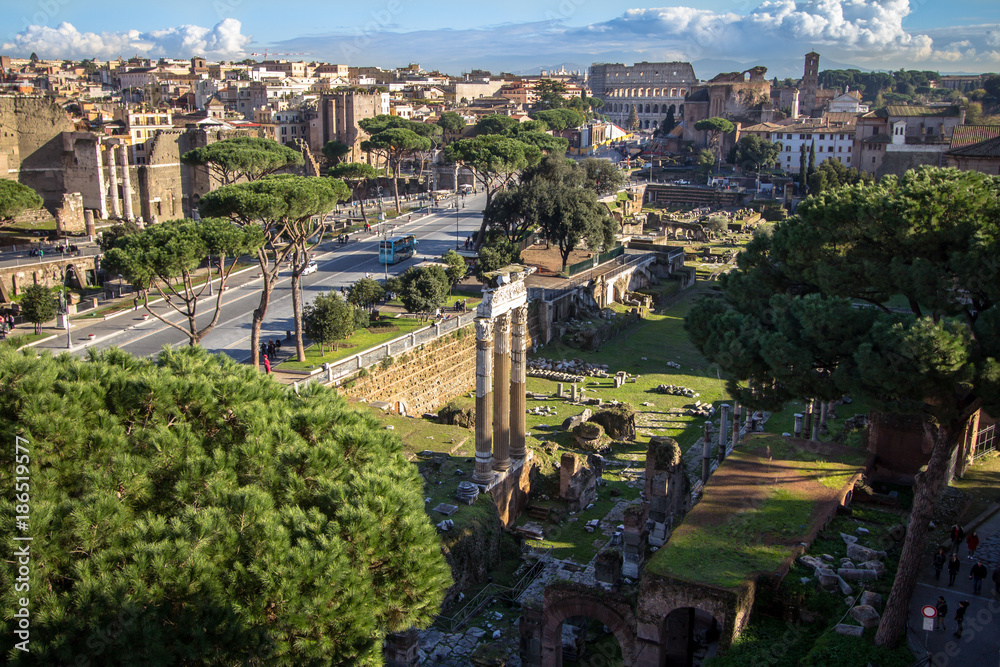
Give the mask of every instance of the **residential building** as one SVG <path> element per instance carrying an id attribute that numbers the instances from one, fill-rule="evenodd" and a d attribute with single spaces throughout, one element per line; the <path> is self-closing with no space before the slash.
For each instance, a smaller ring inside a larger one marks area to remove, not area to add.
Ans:
<path id="1" fill-rule="evenodd" d="M 903 175 L 907 170 L 923 165 L 942 166 L 945 162 L 944 154 L 950 149 L 952 133 L 955 127 L 964 123 L 965 110 L 957 106 L 907 106 L 892 105 L 857 116 L 854 146 L 854 166 L 878 177 L 888 174 Z"/>
<path id="2" fill-rule="evenodd" d="M 315 153 L 319 153 L 328 141 L 338 141 L 351 147 L 351 152 L 345 157 L 346 161 L 357 162 L 367 161 L 367 155 L 360 147 L 360 143 L 369 136 L 359 127 L 359 121 L 384 113 L 388 113 L 389 101 L 389 93 L 348 90 L 322 95 L 317 104 L 316 115 L 309 119 L 308 141 L 310 149 Z"/>
<path id="3" fill-rule="evenodd" d="M 814 149 L 816 166 L 828 159 L 834 159 L 847 167 L 852 167 L 852 157 L 855 127 L 853 122 L 834 121 L 823 117 L 823 119 L 801 119 L 779 123 L 763 123 L 739 129 L 739 134 L 753 134 L 772 142 L 781 142 L 782 146 L 779 162 L 779 166 L 787 172 L 797 174 L 800 170 L 800 152 L 803 144 L 807 151 Z"/>
<path id="4" fill-rule="evenodd" d="M 282 144 L 299 139 L 306 140 L 308 136 L 308 123 L 302 109 L 291 109 L 277 110 L 269 107 L 254 109 L 254 122 L 261 125 L 262 137 L 274 140 Z"/>
<path id="5" fill-rule="evenodd" d="M 157 134 L 163 131 L 174 129 L 169 111 L 149 112 L 133 111 L 124 107 L 120 107 L 115 110 L 115 119 L 124 125 L 125 132 L 129 135 L 130 148 L 129 155 L 131 164 L 136 165 L 147 164 L 149 147 Z"/>

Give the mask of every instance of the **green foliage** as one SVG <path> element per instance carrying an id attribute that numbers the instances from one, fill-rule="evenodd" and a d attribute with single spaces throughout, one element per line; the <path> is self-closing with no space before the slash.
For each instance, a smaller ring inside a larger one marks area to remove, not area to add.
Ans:
<path id="1" fill-rule="evenodd" d="M 477 135 L 504 134 L 520 123 L 517 119 L 504 115 L 495 114 L 482 117 L 474 128 Z"/>
<path id="2" fill-rule="evenodd" d="M 399 278 L 401 283 L 399 295 L 404 306 L 410 313 L 430 313 L 442 306 L 448 292 L 450 285 L 445 269 L 439 266 L 426 266 L 421 268 L 411 267 Z"/>
<path id="3" fill-rule="evenodd" d="M 583 186 L 593 191 L 599 196 L 604 196 L 616 192 L 626 184 L 626 178 L 624 173 L 608 160 L 587 158 L 579 162 L 579 166 L 583 168 L 585 175 Z"/>
<path id="4" fill-rule="evenodd" d="M 448 265 L 445 271 L 450 285 L 453 285 L 461 281 L 465 276 L 468 268 L 464 258 L 453 250 L 449 249 L 442 257 L 442 261 Z"/>
<path id="5" fill-rule="evenodd" d="M 735 146 L 735 162 L 745 171 L 759 173 L 765 166 L 772 165 L 778 160 L 783 146 L 781 142 L 771 142 L 757 135 L 750 134 L 742 136 Z"/>
<path id="6" fill-rule="evenodd" d="M 337 294 L 332 291 L 326 294 L 319 294 L 313 302 L 303 308 L 303 331 L 311 339 L 320 345 L 322 350 L 327 346 L 335 346 L 336 342 L 346 338 L 355 330 L 355 309 Z"/>
<path id="7" fill-rule="evenodd" d="M 0 220 L 10 220 L 26 210 L 42 208 L 43 200 L 33 189 L 16 181 L 7 179 L 0 179 Z"/>
<path id="8" fill-rule="evenodd" d="M 874 179 L 873 174 L 844 166 L 840 161 L 833 158 L 827 158 L 820 165 L 817 171 L 809 176 L 809 191 L 813 194 L 818 194 L 822 192 L 844 186 L 871 183 Z"/>
<path id="9" fill-rule="evenodd" d="M 578 127 L 586 122 L 586 115 L 577 110 L 570 108 L 556 108 L 537 112 L 532 117 L 545 122 L 549 129 L 556 131 L 561 131 Z"/>
<path id="10" fill-rule="evenodd" d="M 488 273 L 509 265 L 521 262 L 519 246 L 502 236 L 491 238 L 489 242 L 480 248 L 476 265 L 476 277 L 481 281 L 485 280 L 484 276 Z"/>
<path id="11" fill-rule="evenodd" d="M 40 333 L 40 325 L 53 319 L 57 312 L 56 302 L 51 289 L 38 284 L 32 284 L 26 288 L 20 301 L 21 312 L 24 318 L 35 325 L 35 334 Z"/>
<path id="12" fill-rule="evenodd" d="M 122 275 L 140 291 L 155 289 L 167 305 L 187 318 L 187 328 L 161 317 L 157 311 L 146 308 L 161 320 L 185 333 L 193 346 L 214 328 L 220 316 L 222 288 L 236 264 L 226 265 L 226 258 L 256 253 L 264 244 L 264 232 L 257 226 L 236 226 L 226 219 L 206 218 L 199 222 L 184 220 L 167 221 L 118 238 L 114 247 L 108 250 L 102 261 L 105 270 Z M 200 326 L 196 321 L 198 299 L 205 293 L 208 283 L 194 284 L 195 272 L 203 263 L 211 259 L 211 269 L 223 267 L 222 278 L 211 321 Z"/>
<path id="13" fill-rule="evenodd" d="M 414 121 L 391 115 L 380 114 L 371 118 L 361 119 L 357 124 L 367 133 L 372 136 L 389 129 L 405 129 L 427 138 L 439 135 L 442 131 L 441 126 Z"/>
<path id="14" fill-rule="evenodd" d="M 634 104 L 630 106 L 629 113 L 626 122 L 626 130 L 633 132 L 639 129 L 639 120 L 637 111 Z"/>
<path id="15" fill-rule="evenodd" d="M 282 145 L 275 141 L 256 137 L 237 137 L 216 142 L 187 152 L 181 156 L 181 161 L 187 165 L 207 166 L 211 173 L 224 185 L 230 185 L 242 180 L 253 181 L 282 170 L 303 164 L 303 157 L 298 151 Z"/>
<path id="16" fill-rule="evenodd" d="M 570 253 L 578 247 L 585 244 L 593 250 L 603 247 L 609 249 L 614 242 L 617 226 L 604 205 L 599 202 L 594 192 L 564 184 L 537 184 L 538 210 L 538 225 L 546 240 L 558 246 L 562 262 L 562 270 L 565 271 Z"/>
<path id="17" fill-rule="evenodd" d="M 848 87 L 853 91 L 861 91 L 863 101 L 874 103 L 879 95 L 896 93 L 908 96 L 914 93 L 916 87 L 929 87 L 931 82 L 940 80 L 940 76 L 937 72 L 911 70 L 863 72 L 855 68 L 845 70 L 825 70 L 819 73 L 818 81 L 823 87 L 844 89 Z"/>
<path id="18" fill-rule="evenodd" d="M 116 247 L 120 240 L 128 236 L 139 232 L 138 224 L 130 220 L 126 220 L 121 223 L 113 225 L 109 228 L 103 230 L 98 241 L 99 246 L 104 253 L 108 252 L 111 248 Z"/>
<path id="19" fill-rule="evenodd" d="M 247 366 L 197 348 L 163 351 L 156 361 L 137 359 L 115 349 L 93 354 L 89 360 L 18 353 L 0 348 L 0 429 L 7 443 L 24 436 L 31 460 L 31 572 L 32 638 L 30 654 L 15 650 L 14 622 L 5 619 L 0 649 L 9 666 L 72 664 L 82 657 L 109 667 L 140 665 L 314 665 L 379 664 L 384 634 L 430 624 L 451 581 L 436 534 L 423 509 L 422 479 L 404 457 L 399 440 L 370 416 L 353 410 L 333 391 L 312 383 L 296 393 Z M 9 544 L 15 534 L 13 494 L 4 494 L 0 535 Z M 19 593 L 10 584 L 0 594 L 4 608 L 16 610 Z M 0 452 L 0 466 L 14 470 L 14 444 Z"/>
<path id="20" fill-rule="evenodd" d="M 706 131 L 713 134 L 727 134 L 731 132 L 735 129 L 734 125 L 730 121 L 720 117 L 713 117 L 698 121 L 694 125 L 695 129 L 701 131 Z"/>
<path id="21" fill-rule="evenodd" d="M 462 116 L 455 112 L 443 112 L 436 122 L 443 130 L 454 133 L 460 132 L 466 125 L 466 123 Z"/>
<path id="22" fill-rule="evenodd" d="M 373 308 L 375 304 L 381 301 L 385 296 L 385 289 L 376 280 L 369 278 L 361 278 L 349 287 L 347 294 L 347 302 L 355 306 L 369 310 Z"/>
<path id="23" fill-rule="evenodd" d="M 351 152 L 351 146 L 339 141 L 328 141 L 322 148 L 322 152 L 329 162 L 334 165 L 340 164 L 342 158 Z"/>
<path id="24" fill-rule="evenodd" d="M 706 148 L 700 150 L 697 156 L 697 163 L 700 170 L 707 175 L 714 167 L 716 163 L 716 154 L 710 149 Z"/>

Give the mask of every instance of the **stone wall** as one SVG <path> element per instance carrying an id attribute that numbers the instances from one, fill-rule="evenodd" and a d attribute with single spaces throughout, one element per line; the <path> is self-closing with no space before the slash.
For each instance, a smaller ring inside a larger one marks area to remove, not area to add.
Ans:
<path id="1" fill-rule="evenodd" d="M 64 132 L 72 132 L 74 127 L 67 113 L 50 99 L 40 97 L 0 95 L 0 151 L 6 163 L 5 177 L 14 179 L 32 188 L 43 198 L 46 208 L 60 207 L 65 191 L 63 172 L 64 160 L 63 142 L 60 135 Z"/>
<path id="2" fill-rule="evenodd" d="M 0 301 L 8 302 L 16 295 L 32 284 L 40 284 L 47 287 L 68 284 L 74 287 L 84 287 L 96 272 L 99 263 L 95 256 L 81 256 L 55 261 L 11 267 L 0 269 Z"/>
<path id="3" fill-rule="evenodd" d="M 429 343 L 418 349 L 407 352 L 386 368 L 379 364 L 369 369 L 366 377 L 356 379 L 353 386 L 341 388 L 345 394 L 367 402 L 383 401 L 393 404 L 399 402 L 405 405 L 407 414 L 418 416 L 426 412 L 432 412 L 452 399 L 473 389 L 475 385 L 475 338 L 471 327 L 465 327 Z"/>

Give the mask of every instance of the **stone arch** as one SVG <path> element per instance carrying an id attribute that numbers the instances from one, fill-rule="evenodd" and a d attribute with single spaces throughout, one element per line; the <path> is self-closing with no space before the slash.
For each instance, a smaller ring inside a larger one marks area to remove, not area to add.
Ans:
<path id="1" fill-rule="evenodd" d="M 648 113 L 647 114 L 651 112 L 651 108 L 650 104 L 646 104 L 644 113 Z"/>
<path id="2" fill-rule="evenodd" d="M 649 129 L 650 127 L 650 122 L 649 120 L 645 120 L 643 124 L 644 125 L 644 129 Z"/>
<path id="3" fill-rule="evenodd" d="M 630 665 L 635 662 L 636 640 L 636 621 L 631 609 L 626 602 L 606 601 L 591 593 L 546 590 L 541 629 L 541 667 L 562 667 L 562 624 L 566 619 L 577 616 L 587 617 L 600 622 L 607 626 L 615 636 L 621 648 L 623 664 Z"/>
<path id="4" fill-rule="evenodd" d="M 656 114 L 659 113 L 659 106 L 658 104 L 654 104 L 653 106 L 652 113 Z"/>

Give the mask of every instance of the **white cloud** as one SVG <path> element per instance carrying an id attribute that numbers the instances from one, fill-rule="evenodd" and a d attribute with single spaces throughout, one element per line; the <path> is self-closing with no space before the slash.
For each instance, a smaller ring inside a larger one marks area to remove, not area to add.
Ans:
<path id="1" fill-rule="evenodd" d="M 987 31 L 985 41 L 987 45 L 994 47 L 1000 47 L 1000 26 L 995 28 Z"/>
<path id="2" fill-rule="evenodd" d="M 187 25 L 146 32 L 131 30 L 123 32 L 80 32 L 71 24 L 65 22 L 54 28 L 32 25 L 14 36 L 13 41 L 4 43 L 3 50 L 23 56 L 35 51 L 41 58 L 81 59 L 86 58 L 110 59 L 121 55 L 128 57 L 136 54 L 153 57 L 161 56 L 186 58 L 197 55 L 213 58 L 233 58 L 243 56 L 252 37 L 241 34 L 241 21 L 227 17 L 210 29 L 193 25 Z"/>

